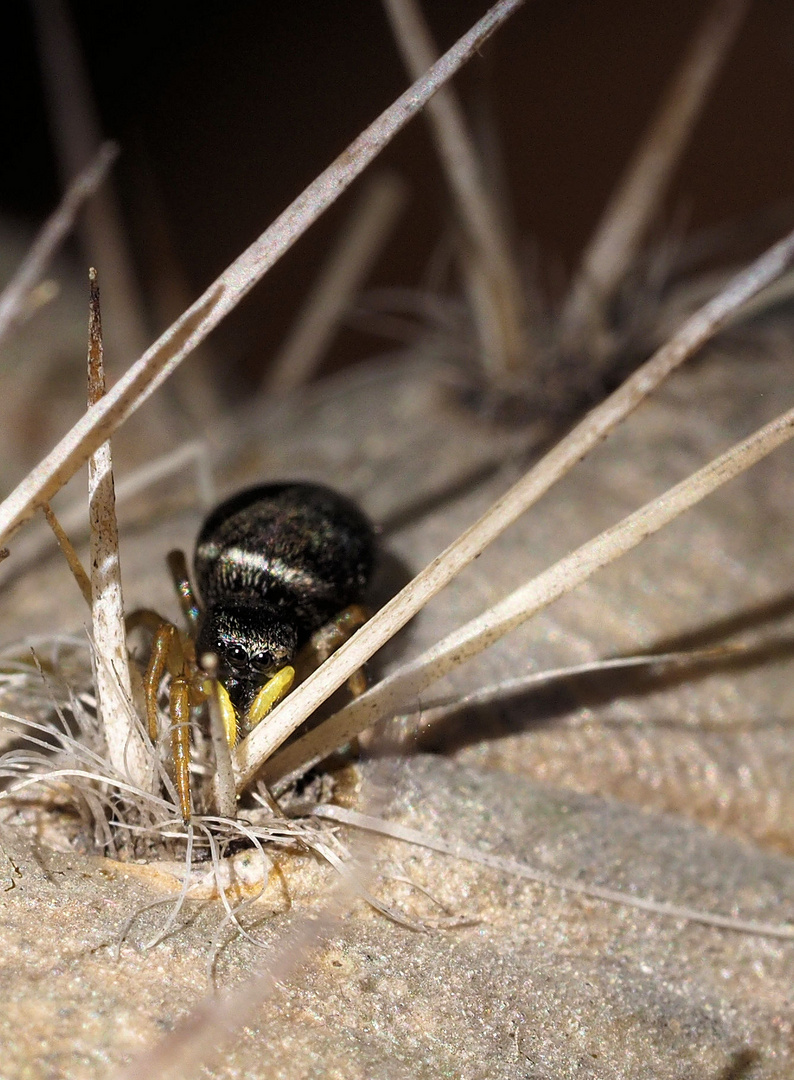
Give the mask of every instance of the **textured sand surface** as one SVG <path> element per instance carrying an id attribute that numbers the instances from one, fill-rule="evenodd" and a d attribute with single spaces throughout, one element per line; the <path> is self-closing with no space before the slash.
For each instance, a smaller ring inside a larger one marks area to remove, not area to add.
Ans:
<path id="1" fill-rule="evenodd" d="M 771 922 L 791 921 L 794 874 L 791 851 L 791 449 L 783 450 L 428 694 L 428 699 L 466 691 L 531 669 L 662 647 L 744 640 L 752 651 L 709 667 L 577 681 L 505 701 L 423 732 L 420 747 L 454 754 L 365 762 L 362 806 L 432 834 L 485 847 L 556 873 L 668 901 Z M 549 890 L 496 871 L 384 840 L 373 845 L 372 891 L 411 917 L 432 924 L 445 913 L 394 874 L 424 887 L 465 925 L 419 933 L 392 923 L 357 900 L 317 950 L 301 950 L 287 978 L 206 1075 L 294 1077 L 775 1077 L 791 1072 L 794 945 L 686 923 Z M 224 912 L 217 901 L 190 904 L 165 942 L 143 950 L 167 917 L 164 905 L 139 914 L 116 959 L 120 931 L 133 912 L 175 891 L 175 881 L 153 870 L 52 849 L 29 832 L 6 828 L 0 841 L 1 925 L 0 1032 L 3 1078 L 104 1077 L 164 1037 L 207 993 L 207 965 Z M 391 563 L 418 569 L 517 475 L 519 437 L 477 423 L 415 369 L 394 369 L 353 380 L 262 416 L 217 433 L 213 457 L 225 491 L 264 476 L 314 477 L 335 483 L 360 499 L 377 521 L 403 521 L 384 535 Z M 716 356 L 679 376 L 433 603 L 372 668 L 394 666 L 790 404 L 788 357 L 749 364 Z M 288 931 L 325 902 L 335 876 L 306 858 L 281 858 L 281 884 L 244 913 L 265 947 L 228 934 L 214 964 L 219 987 L 234 988 L 263 968 Z M 161 556 L 176 543 L 189 546 L 202 512 L 196 507 L 159 513 L 157 491 L 146 508 L 122 508 L 124 573 L 129 607 L 145 603 L 176 615 Z M 34 571 L 3 587 L 3 640 L 81 627 L 81 599 L 59 561 L 39 559 Z M 501 459 L 497 472 L 466 490 L 459 479 Z"/>

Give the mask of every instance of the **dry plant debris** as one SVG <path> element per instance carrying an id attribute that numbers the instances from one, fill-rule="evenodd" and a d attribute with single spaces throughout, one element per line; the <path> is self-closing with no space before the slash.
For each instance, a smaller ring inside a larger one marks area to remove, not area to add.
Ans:
<path id="1" fill-rule="evenodd" d="M 604 837 L 597 833 L 586 837 L 586 824 L 571 833 L 583 846 L 573 866 L 570 859 L 564 875 L 529 867 L 530 857 L 505 857 L 457 839 L 446 841 L 434 836 L 426 820 L 421 831 L 388 819 L 388 806 L 381 818 L 332 807 L 320 811 L 314 819 L 292 821 L 281 814 L 266 788 L 252 789 L 262 809 L 249 808 L 245 822 L 200 815 L 184 833 L 175 824 L 175 795 L 167 770 L 156 757 L 147 765 L 136 721 L 130 711 L 134 688 L 120 675 L 127 659 L 123 638 L 114 645 L 95 639 L 96 695 L 68 691 L 53 704 L 59 721 L 55 727 L 8 713 L 3 714 L 25 732 L 26 748 L 9 750 L 0 763 L 3 773 L 16 781 L 12 790 L 13 824 L 25 827 L 31 820 L 41 822 L 41 811 L 65 813 L 69 802 L 66 780 L 85 822 L 90 823 L 97 849 L 119 850 L 127 846 L 117 835 L 125 830 L 130 837 L 128 853 L 150 852 L 161 838 L 190 866 L 199 848 L 211 863 L 224 913 L 221 929 L 237 929 L 241 941 L 258 951 L 264 942 L 245 921 L 244 914 L 254 900 L 270 900 L 274 864 L 264 847 L 318 855 L 345 878 L 352 879 L 352 893 L 415 932 L 434 926 L 431 915 L 414 913 L 414 901 L 397 904 L 370 891 L 369 873 L 353 873 L 353 856 L 334 831 L 316 821 L 353 824 L 366 831 L 380 831 L 392 841 L 405 841 L 462 857 L 500 872 L 499 897 L 490 910 L 486 910 L 487 887 L 471 886 L 480 908 L 471 917 L 454 914 L 449 896 L 435 894 L 442 877 L 430 875 L 428 889 L 421 882 L 422 855 L 414 855 L 416 878 L 393 872 L 381 864 L 380 850 L 370 858 L 381 870 L 388 892 L 408 880 L 425 899 L 440 905 L 450 919 L 448 925 L 465 926 L 469 921 L 486 924 L 493 958 L 492 921 L 526 908 L 510 904 L 518 884 L 504 885 L 505 877 L 528 878 L 562 891 L 633 908 L 679 923 L 700 922 L 713 929 L 687 930 L 698 943 L 716 927 L 757 938 L 763 935 L 785 939 L 794 935 L 787 910 L 775 921 L 769 916 L 790 877 L 790 867 L 769 857 L 762 870 L 773 884 L 754 892 L 750 883 L 758 869 L 751 859 L 736 872 L 735 895 L 747 898 L 752 916 L 719 913 L 724 896 L 714 883 L 736 857 L 729 845 L 724 850 L 671 828 L 669 838 L 660 824 L 658 833 L 665 836 L 663 858 L 643 876 L 633 863 L 622 890 L 594 883 L 584 885 L 576 879 L 581 867 L 608 866 L 620 878 L 620 856 L 599 863 L 597 850 Z M 425 653 L 396 668 L 363 698 L 347 706 L 278 753 L 278 749 L 363 662 L 367 660 L 526 511 L 634 410 L 678 365 L 699 349 L 752 298 L 783 273 L 794 257 L 794 234 L 790 235 L 741 273 L 684 324 L 680 331 L 614 393 L 592 411 L 567 436 L 373 618 L 369 624 L 291 695 L 231 756 L 239 792 L 248 788 L 263 768 L 270 781 L 283 781 L 285 774 L 300 774 L 375 721 L 397 716 L 434 680 L 451 672 L 455 666 L 524 622 L 530 615 L 585 580 L 592 573 L 635 546 L 711 492 L 758 461 L 794 434 L 794 410 L 784 412 L 643 507 L 597 536 L 507 597 L 438 642 Z M 93 470 L 110 479 L 109 462 L 102 463 L 98 456 L 106 440 L 249 289 L 301 231 L 320 213 L 330 198 L 329 188 L 338 187 L 360 171 L 374 153 L 371 128 L 276 222 L 274 226 L 219 279 L 104 398 L 97 377 L 89 411 L 47 459 L 41 463 L 0 508 L 0 540 L 14 539 L 16 530 L 71 477 L 81 462 L 92 456 Z M 128 1068 L 127 1076 L 162 1074 L 169 1068 L 197 1067 L 220 1039 L 252 1018 L 241 1014 L 234 995 L 222 1007 L 209 1010 L 204 1005 L 170 1040 Z M 441 765 L 435 779 L 426 770 L 431 766 L 421 760 L 407 768 L 402 782 L 404 801 L 393 800 L 397 817 L 418 798 L 429 805 L 441 792 L 448 800 L 456 786 L 466 788 L 465 809 L 475 821 L 503 821 L 514 842 L 520 834 L 519 818 L 507 825 L 510 809 L 503 814 L 492 806 L 496 793 L 484 779 L 479 786 L 451 765 Z M 443 77 L 475 49 L 516 4 L 498 4 L 490 14 L 380 119 L 380 146 L 430 95 Z M 332 933 L 341 936 L 337 904 L 331 913 L 320 914 L 314 928 L 302 915 L 295 920 L 292 939 L 285 937 L 270 972 L 244 988 L 247 999 L 258 1007 L 272 995 L 276 979 L 296 978 L 296 957 L 284 960 L 288 950 L 297 951 L 298 962 L 310 948 L 326 943 Z M 741 14 L 742 4 L 721 2 L 693 54 L 699 57 L 698 102 L 728 45 Z M 676 866 L 675 881 L 682 882 L 675 844 L 690 845 L 695 857 L 713 859 L 703 882 L 687 881 L 692 899 L 662 898 L 666 868 Z M 143 944 L 164 947 L 190 899 L 194 879 L 186 871 L 165 922 L 146 924 L 155 927 L 154 937 L 145 938 Z M 714 1040 L 714 1056 L 690 1054 L 692 1066 L 744 1068 L 742 1052 L 727 1033 L 725 1041 Z M 108 504 L 92 525 L 92 540 L 108 540 L 109 551 L 92 550 L 92 566 L 116 561 L 117 543 L 107 523 Z M 236 846 L 242 838 L 260 855 L 249 893 L 244 890 L 246 869 L 229 876 Z M 644 182 L 649 201 L 631 243 L 623 244 L 623 265 L 633 256 L 650 207 L 660 199 L 663 186 L 658 176 Z M 570 814 L 586 814 L 586 802 L 573 799 L 555 804 L 549 835 L 568 835 L 562 821 Z M 40 674 L 20 657 L 10 658 L 2 674 L 7 681 L 30 682 Z M 365 774 L 373 782 L 401 787 L 392 762 L 365 766 Z M 516 793 L 516 808 L 534 800 L 540 812 L 550 814 L 551 804 L 525 785 Z M 680 123 L 670 157 L 674 162 L 695 106 L 692 99 L 680 92 L 687 100 L 678 106 L 690 119 Z M 657 1008 L 653 1021 L 661 1029 L 675 1012 L 672 991 Z M 736 964 L 750 945 L 739 945 L 734 953 L 721 941 L 709 940 L 711 947 L 725 950 L 725 965 Z M 96 622 L 106 591 L 92 581 L 92 606 L 96 639 L 101 637 Z M 9 892 L 16 889 L 24 858 L 14 853 L 5 855 L 11 868 Z M 644 937 L 643 925 L 634 913 L 626 917 L 626 937 Z M 525 1047 L 529 1038 L 522 1026 L 514 1044 L 517 1056 L 530 1056 Z M 114 692 L 122 691 L 120 703 L 110 706 L 107 685 L 102 690 L 101 668 Z M 568 310 L 579 310 L 582 286 L 580 277 L 572 291 Z M 146 922 L 151 908 L 163 902 L 159 900 L 137 907 L 134 920 Z M 649 1059 L 660 1052 L 639 1040 L 632 1051 Z M 664 952 L 676 932 L 661 930 L 655 944 Z M 616 812 L 612 838 L 631 828 Z M 43 781 L 49 793 L 42 801 L 30 797 L 31 790 Z M 760 1022 L 750 1020 L 742 1029 L 754 1039 Z M 693 1021 L 689 1047 L 697 1046 L 695 1027 L 702 1038 L 703 1027 Z M 579 314 L 562 326 L 570 343 L 571 325 L 580 326 Z M 681 971 L 670 961 L 665 977 L 672 981 Z M 791 962 L 778 952 L 773 956 L 782 971 Z M 351 952 L 363 947 L 366 931 L 349 946 Z M 112 723 L 125 714 L 129 717 L 114 736 Z M 471 1049 L 460 1047 L 460 1053 L 481 1054 L 475 1039 Z M 120 626 L 119 592 L 116 588 L 116 626 Z M 568 932 L 586 937 L 585 929 L 578 924 Z M 543 927 L 550 941 L 556 934 L 551 923 Z M 775 1002 L 781 994 L 776 982 L 769 998 Z M 415 1015 L 416 1030 L 431 1019 L 429 1012 L 422 1021 Z M 609 813 L 601 812 L 599 825 L 606 828 Z M 603 289 L 599 286 L 596 306 L 603 306 Z M 284 930 L 277 918 L 272 919 L 274 930 Z M 410 965 L 410 949 L 399 958 Z M 465 875 L 454 878 L 459 888 L 465 881 Z M 106 949 L 108 941 L 101 941 L 93 948 Z M 690 962 L 698 950 L 697 946 L 687 954 Z M 36 874 L 27 862 L 24 874 Z M 293 884 L 299 884 L 300 871 L 295 871 Z M 487 965 L 490 979 L 496 979 L 492 967 Z M 499 837 L 491 834 L 490 843 L 498 843 Z M 229 1050 L 226 1065 L 237 1051 Z M 598 1046 L 606 1045 L 600 1031 Z M 453 827 L 447 812 L 446 828 Z M 782 1032 L 773 1053 L 786 1034 Z M 600 970 L 595 981 L 605 979 Z M 491 807 L 483 819 L 483 807 Z M 592 300 L 593 281 L 588 282 Z M 515 986 L 510 992 L 519 1000 Z M 219 937 L 214 944 L 222 951 Z M 731 1026 L 724 1020 L 726 1034 Z"/>

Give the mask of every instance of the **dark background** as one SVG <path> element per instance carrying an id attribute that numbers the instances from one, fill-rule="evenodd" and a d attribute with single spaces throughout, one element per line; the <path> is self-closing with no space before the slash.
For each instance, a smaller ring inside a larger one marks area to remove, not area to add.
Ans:
<path id="1" fill-rule="evenodd" d="M 78 32 L 105 134 L 118 139 L 124 152 L 116 168 L 118 189 L 154 336 L 164 325 L 150 292 L 165 248 L 192 299 L 408 84 L 377 0 L 329 0 L 325 3 L 264 3 L 259 0 L 122 4 L 72 0 L 69 8 Z M 489 112 L 498 131 L 517 235 L 537 245 L 549 290 L 560 289 L 706 6 L 689 0 L 531 0 L 489 43 L 458 84 L 474 116 Z M 794 150 L 794 7 L 789 0 L 756 0 L 688 150 L 665 210 L 667 223 L 685 221 L 691 229 L 751 216 L 791 197 Z M 33 18 L 28 5 L 18 0 L 6 7 L 0 57 L 5 144 L 0 180 L 0 212 L 36 223 L 56 204 L 60 188 L 41 88 Z M 243 384 L 265 365 L 290 323 L 306 285 L 349 210 L 353 191 L 304 237 L 213 338 Z M 400 135 L 382 157 L 410 182 L 412 202 L 374 275 L 377 283 L 415 285 L 441 233 L 446 196 L 422 120 Z M 446 48 L 486 10 L 487 0 L 453 0 L 425 6 L 440 48 Z M 334 365 L 371 354 L 379 344 L 362 333 L 342 333 L 327 363 Z"/>

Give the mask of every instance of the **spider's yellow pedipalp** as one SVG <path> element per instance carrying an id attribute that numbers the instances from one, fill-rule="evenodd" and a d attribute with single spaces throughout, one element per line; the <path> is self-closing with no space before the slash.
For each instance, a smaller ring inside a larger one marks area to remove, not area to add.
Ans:
<path id="1" fill-rule="evenodd" d="M 291 687 L 295 677 L 295 669 L 288 665 L 278 671 L 258 692 L 248 711 L 246 718 L 246 725 L 249 730 L 256 726 L 275 706 L 288 692 Z"/>
<path id="2" fill-rule="evenodd" d="M 228 693 L 222 683 L 216 682 L 216 688 L 218 704 L 227 742 L 230 747 L 234 747 L 236 743 L 238 730 L 237 715 Z"/>

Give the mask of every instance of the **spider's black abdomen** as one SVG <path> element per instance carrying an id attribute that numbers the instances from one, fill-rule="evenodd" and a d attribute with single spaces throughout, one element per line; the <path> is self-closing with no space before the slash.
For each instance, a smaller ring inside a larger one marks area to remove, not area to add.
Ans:
<path id="1" fill-rule="evenodd" d="M 198 536 L 194 562 L 196 581 L 205 606 L 199 620 L 196 646 L 198 658 L 210 653 L 216 657 L 219 677 L 238 713 L 245 713 L 265 679 L 291 662 L 297 650 L 319 629 L 351 605 L 361 601 L 370 578 L 374 557 L 374 531 L 369 521 L 351 500 L 317 484 L 283 483 L 250 488 L 225 501 L 207 518 Z"/>
<path id="2" fill-rule="evenodd" d="M 351 500 L 323 486 L 300 483 L 279 483 L 244 490 L 219 505 L 206 520 L 198 536 L 195 555 L 195 576 L 206 608 L 223 607 L 275 609 L 296 628 L 298 647 L 316 630 L 349 605 L 361 601 L 370 577 L 374 558 L 374 535 L 371 523 Z"/>

